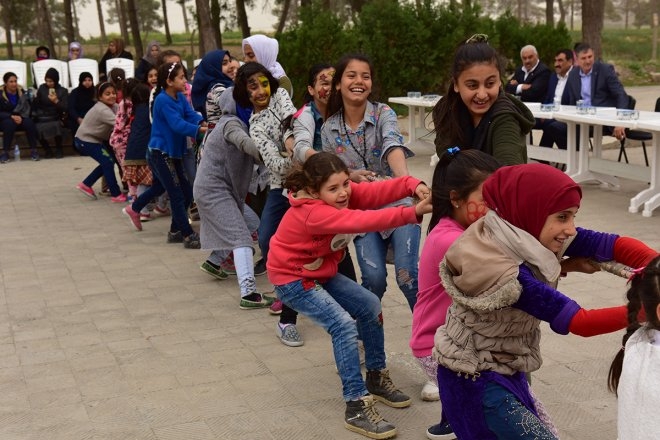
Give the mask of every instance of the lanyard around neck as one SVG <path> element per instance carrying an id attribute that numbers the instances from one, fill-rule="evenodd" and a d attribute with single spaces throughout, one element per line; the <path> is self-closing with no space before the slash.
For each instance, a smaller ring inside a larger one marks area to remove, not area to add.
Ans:
<path id="1" fill-rule="evenodd" d="M 361 146 L 359 141 L 360 137 L 356 132 L 356 138 L 358 142 L 360 148 L 358 149 L 352 142 L 345 123 L 343 112 L 343 109 L 340 113 L 341 124 L 340 131 L 340 135 L 343 128 L 344 133 L 349 144 L 356 153 L 362 160 L 365 168 L 368 171 L 369 167 L 367 159 L 366 134 L 366 130 L 367 129 L 363 128 L 363 133 L 364 133 Z"/>

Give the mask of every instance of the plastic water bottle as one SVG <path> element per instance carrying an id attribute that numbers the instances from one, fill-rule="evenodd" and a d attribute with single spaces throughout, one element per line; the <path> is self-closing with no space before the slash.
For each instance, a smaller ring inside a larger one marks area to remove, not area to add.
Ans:
<path id="1" fill-rule="evenodd" d="M 16 144 L 14 148 L 14 157 L 15 161 L 20 161 L 20 149 L 18 144 Z"/>

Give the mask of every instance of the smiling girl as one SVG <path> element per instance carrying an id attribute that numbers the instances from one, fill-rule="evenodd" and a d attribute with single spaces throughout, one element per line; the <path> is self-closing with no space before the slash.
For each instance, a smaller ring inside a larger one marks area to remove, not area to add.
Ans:
<path id="1" fill-rule="evenodd" d="M 96 199 L 97 197 L 92 187 L 99 178 L 105 177 L 112 196 L 111 200 L 118 203 L 125 202 L 127 198 L 121 191 L 117 182 L 114 170 L 114 161 L 109 151 L 108 142 L 115 123 L 115 116 L 117 111 L 116 98 L 116 91 L 113 85 L 107 81 L 98 86 L 98 101 L 87 113 L 76 133 L 74 140 L 76 146 L 83 156 L 90 156 L 100 164 L 81 182 L 77 185 L 77 189 L 91 199 Z"/>
<path id="2" fill-rule="evenodd" d="M 506 94 L 502 88 L 501 75 L 502 70 L 498 54 L 487 42 L 487 36 L 478 34 L 472 37 L 458 47 L 455 53 L 452 69 L 452 79 L 447 92 L 434 107 L 432 115 L 436 133 L 435 144 L 438 157 L 450 147 L 457 146 L 463 149 L 475 148 L 493 156 L 504 165 L 522 164 L 527 162 L 526 142 L 525 138 L 535 123 L 534 117 L 526 106 L 522 102 L 511 95 Z"/>
<path id="3" fill-rule="evenodd" d="M 373 85 L 374 69 L 369 59 L 360 53 L 343 56 L 336 66 L 336 72 L 333 76 L 327 112 L 328 116 L 321 130 L 321 135 L 323 150 L 337 155 L 349 167 L 351 179 L 355 182 L 365 182 L 380 178 L 398 177 L 409 175 L 405 158 L 413 156 L 413 152 L 403 145 L 403 137 L 399 131 L 396 113 L 388 105 L 370 101 Z M 382 299 L 387 286 L 386 254 L 392 248 L 397 283 L 412 311 L 417 297 L 418 256 L 421 228 L 416 224 L 407 224 L 396 228 L 362 234 L 354 239 L 357 258 L 362 276 L 362 285 Z M 408 197 L 394 203 L 410 207 L 412 201 Z"/>
<path id="4" fill-rule="evenodd" d="M 443 413 L 460 440 L 523 439 L 557 439 L 550 427 L 541 420 L 525 375 L 540 368 L 542 362 L 540 350 L 540 322 L 545 320 L 556 333 L 592 336 L 616 331 L 627 326 L 627 310 L 625 306 L 585 310 L 573 300 L 556 290 L 564 257 L 602 261 L 615 260 L 632 267 L 641 267 L 658 253 L 637 240 L 575 227 L 575 219 L 581 202 L 581 189 L 572 179 L 554 167 L 540 164 L 527 164 L 499 168 L 484 183 L 481 191 L 488 210 L 485 216 L 471 224 L 447 251 L 439 269 L 442 284 L 454 303 L 447 311 L 446 323 L 436 333 L 433 355 L 438 363 L 438 380 Z"/>
<path id="5" fill-rule="evenodd" d="M 271 253 L 267 264 L 269 280 L 274 284 L 277 295 L 282 301 L 326 330 L 331 335 L 336 366 L 342 382 L 345 403 L 345 428 L 372 438 L 384 439 L 396 436 L 396 428 L 381 417 L 374 407 L 374 398 L 394 408 L 403 408 L 410 405 L 411 399 L 396 388 L 387 370 L 380 300 L 376 295 L 338 272 L 338 264 L 344 256 L 346 247 L 355 234 L 366 231 L 375 231 L 421 221 L 424 214 L 432 211 L 428 187 L 419 180 L 409 176 L 380 182 L 356 184 L 350 180 L 348 167 L 334 154 L 321 152 L 310 157 L 302 166 L 293 170 L 286 180 L 291 205 L 271 241 Z M 416 194 L 422 201 L 415 206 L 400 206 L 376 209 L 393 201 Z M 358 327 L 364 342 L 367 374 L 366 384 L 361 374 L 358 352 Z"/>

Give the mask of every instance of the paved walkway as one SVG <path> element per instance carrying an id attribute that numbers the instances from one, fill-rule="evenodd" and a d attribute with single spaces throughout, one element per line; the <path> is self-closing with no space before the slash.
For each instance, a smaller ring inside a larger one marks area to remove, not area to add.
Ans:
<path id="1" fill-rule="evenodd" d="M 299 348 L 284 347 L 274 336 L 276 319 L 263 310 L 243 311 L 239 309 L 236 280 L 216 281 L 198 269 L 206 254 L 164 243 L 169 220 L 161 218 L 145 224 L 143 232 L 134 232 L 118 206 L 105 197 L 93 202 L 73 188 L 93 167 L 92 159 L 69 156 L 62 160 L 23 161 L 0 166 L 0 361 L 0 440 L 65 440 L 312 439 L 363 439 L 343 428 L 343 404 L 328 335 L 302 317 L 299 322 L 306 344 Z M 565 440 L 616 439 L 616 400 L 606 389 L 606 376 L 610 361 L 620 345 L 621 334 L 586 339 L 553 335 L 543 324 L 544 366 L 533 375 L 534 391 L 546 405 Z M 440 404 L 420 401 L 419 392 L 425 379 L 408 350 L 411 315 L 402 293 L 391 287 L 383 300 L 389 368 L 396 383 L 414 398 L 409 409 L 394 409 L 378 405 L 383 415 L 399 428 L 399 439 L 424 439 L 424 429 L 439 420 Z M 660 249 L 660 213 L 648 218 L 627 212 L 628 199 L 645 186 L 640 183 L 624 182 L 620 191 L 607 191 L 586 184 L 578 222 L 584 226 L 638 237 Z M 593 275 L 573 275 L 561 283 L 561 289 L 586 307 L 617 305 L 624 300 L 625 280 L 600 272 Z M 430 182 L 431 171 L 425 151 L 409 161 L 412 173 Z M 639 148 L 632 148 L 633 160 L 640 160 Z M 263 289 L 270 287 L 263 276 L 258 282 Z"/>

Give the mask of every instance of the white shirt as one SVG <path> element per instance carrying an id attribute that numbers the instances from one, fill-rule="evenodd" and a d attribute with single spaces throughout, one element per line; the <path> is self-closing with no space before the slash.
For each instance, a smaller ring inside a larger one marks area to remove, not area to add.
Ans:
<path id="1" fill-rule="evenodd" d="M 568 76 L 570 72 L 573 67 L 571 66 L 564 76 L 558 75 L 557 74 L 558 80 L 555 91 L 554 99 L 556 100 L 558 99 L 561 103 L 561 99 L 567 82 Z"/>

